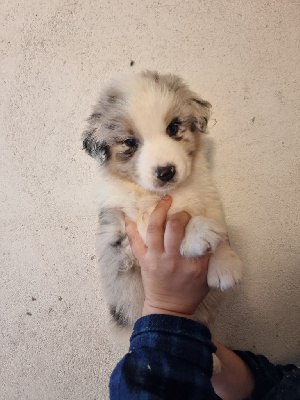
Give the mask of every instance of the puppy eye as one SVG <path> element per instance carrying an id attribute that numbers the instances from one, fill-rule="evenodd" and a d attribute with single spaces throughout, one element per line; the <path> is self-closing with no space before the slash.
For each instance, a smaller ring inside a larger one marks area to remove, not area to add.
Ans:
<path id="1" fill-rule="evenodd" d="M 124 142 L 124 144 L 128 146 L 129 147 L 136 147 L 138 142 L 137 139 L 133 138 L 128 138 L 130 139 L 126 139 Z"/>
<path id="2" fill-rule="evenodd" d="M 167 130 L 167 132 L 169 136 L 174 136 L 178 133 L 179 127 L 178 123 L 174 122 L 172 122 L 168 125 Z"/>

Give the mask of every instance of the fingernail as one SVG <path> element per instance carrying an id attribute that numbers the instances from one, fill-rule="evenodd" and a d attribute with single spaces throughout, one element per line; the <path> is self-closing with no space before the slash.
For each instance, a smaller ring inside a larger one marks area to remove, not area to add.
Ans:
<path id="1" fill-rule="evenodd" d="M 161 200 L 166 201 L 170 200 L 171 197 L 168 195 L 164 195 L 161 199 Z"/>

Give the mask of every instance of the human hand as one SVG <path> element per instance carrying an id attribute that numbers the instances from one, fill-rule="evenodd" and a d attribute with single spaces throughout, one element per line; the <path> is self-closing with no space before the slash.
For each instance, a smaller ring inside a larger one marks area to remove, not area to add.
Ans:
<path id="1" fill-rule="evenodd" d="M 172 202 L 171 196 L 165 196 L 157 205 L 150 217 L 147 232 L 145 244 L 139 234 L 135 223 L 126 217 L 125 220 L 126 226 L 126 230 L 133 253 L 139 262 L 141 267 L 141 272 L 145 295 L 143 315 L 154 314 L 171 314 L 193 319 L 193 315 L 197 307 L 210 291 L 207 284 L 207 274 L 209 255 L 206 255 L 200 258 L 188 259 L 181 256 L 179 249 L 185 233 L 185 229 L 191 217 L 187 212 L 181 212 L 173 215 L 167 221 L 167 214 Z"/>

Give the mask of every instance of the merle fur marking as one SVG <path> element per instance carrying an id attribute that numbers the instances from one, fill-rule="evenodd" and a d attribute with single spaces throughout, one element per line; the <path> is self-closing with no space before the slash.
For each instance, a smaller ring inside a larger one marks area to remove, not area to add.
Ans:
<path id="1" fill-rule="evenodd" d="M 104 141 L 100 142 L 95 139 L 94 133 L 96 130 L 95 128 L 94 130 L 90 132 L 86 132 L 85 135 L 86 135 L 83 141 L 83 148 L 88 154 L 94 158 L 98 159 L 100 162 L 102 164 L 110 158 L 110 152 L 108 144 Z"/>
<path id="2" fill-rule="evenodd" d="M 108 214 L 107 210 L 103 210 L 99 212 L 98 216 L 98 220 L 100 225 L 109 225 L 113 222 L 112 221 L 109 217 L 109 212 Z"/>
<path id="3" fill-rule="evenodd" d="M 98 119 L 102 118 L 102 114 L 100 113 L 93 113 L 93 115 L 92 113 L 88 119 L 89 121 L 94 119 Z"/>
<path id="4" fill-rule="evenodd" d="M 109 306 L 109 311 L 111 316 L 115 323 L 119 326 L 126 326 L 128 322 L 127 321 L 123 314 L 122 315 L 121 311 L 117 311 L 116 307 L 114 306 Z"/>
<path id="5" fill-rule="evenodd" d="M 122 245 L 124 241 L 127 237 L 127 235 L 125 234 L 121 234 L 116 241 L 115 241 L 111 243 L 110 244 L 111 247 L 116 248 L 120 248 Z"/>
<path id="6" fill-rule="evenodd" d="M 117 152 L 116 155 L 116 160 L 118 161 L 125 162 L 129 160 L 134 154 L 137 149 L 137 146 L 129 148 L 121 152 Z"/>

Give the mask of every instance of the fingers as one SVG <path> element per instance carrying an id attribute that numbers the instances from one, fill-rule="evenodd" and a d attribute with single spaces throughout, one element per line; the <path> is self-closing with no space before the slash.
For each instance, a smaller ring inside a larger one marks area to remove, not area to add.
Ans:
<path id="1" fill-rule="evenodd" d="M 167 215 L 168 211 L 171 206 L 172 200 L 170 196 L 164 196 L 161 201 L 160 200 L 151 215 L 149 221 L 146 237 L 146 243 L 149 249 L 160 253 L 164 251 L 164 234 Z"/>
<path id="2" fill-rule="evenodd" d="M 135 223 L 125 215 L 125 225 L 126 233 L 127 233 L 131 248 L 133 253 L 138 260 L 147 252 L 147 248 L 144 243 L 137 229 L 137 227 Z"/>
<path id="3" fill-rule="evenodd" d="M 187 212 L 184 211 L 179 213 L 175 214 L 167 221 L 165 230 L 164 243 L 164 248 L 166 253 L 171 254 L 179 254 L 180 246 L 185 234 L 185 229 L 191 217 Z"/>

